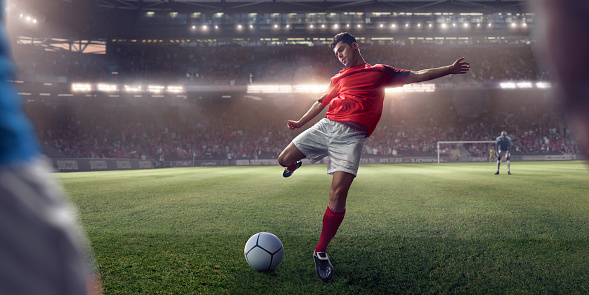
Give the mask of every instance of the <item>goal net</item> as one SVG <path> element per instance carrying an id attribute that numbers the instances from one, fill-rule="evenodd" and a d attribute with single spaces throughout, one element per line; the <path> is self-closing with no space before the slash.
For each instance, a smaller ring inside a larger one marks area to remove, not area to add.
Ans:
<path id="1" fill-rule="evenodd" d="M 438 141 L 437 145 L 438 163 L 443 162 L 476 162 L 493 161 L 495 156 L 495 141 Z"/>

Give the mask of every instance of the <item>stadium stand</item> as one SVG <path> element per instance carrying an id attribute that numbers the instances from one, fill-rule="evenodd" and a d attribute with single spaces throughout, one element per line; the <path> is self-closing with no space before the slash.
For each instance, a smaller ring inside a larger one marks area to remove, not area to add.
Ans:
<path id="1" fill-rule="evenodd" d="M 98 55 L 64 51 L 53 52 L 47 51 L 37 51 L 31 46 L 19 46 L 19 50 L 15 52 L 20 78 L 24 80 L 35 80 L 35 76 L 62 76 L 72 81 L 121 82 L 151 81 L 166 82 L 180 82 L 211 85 L 231 85 L 252 83 L 249 78 L 252 73 L 256 83 L 273 83 L 324 82 L 342 68 L 326 46 L 289 45 L 285 46 L 247 46 L 221 45 L 212 47 L 151 46 L 120 46 L 112 50 L 112 54 Z M 549 73 L 538 68 L 531 45 L 515 44 L 455 45 L 389 45 L 365 44 L 362 48 L 363 53 L 376 63 L 383 63 L 406 69 L 420 69 L 440 66 L 441 61 L 452 60 L 457 56 L 467 56 L 473 65 L 468 77 L 454 78 L 470 82 L 489 82 L 511 80 L 546 80 L 550 78 Z"/>

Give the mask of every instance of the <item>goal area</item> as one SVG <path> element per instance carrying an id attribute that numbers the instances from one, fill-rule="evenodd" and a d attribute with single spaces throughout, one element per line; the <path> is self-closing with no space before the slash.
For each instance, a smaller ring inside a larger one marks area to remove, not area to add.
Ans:
<path id="1" fill-rule="evenodd" d="M 437 141 L 437 153 L 438 163 L 445 162 L 482 162 L 494 160 L 495 154 L 494 150 L 495 141 Z"/>

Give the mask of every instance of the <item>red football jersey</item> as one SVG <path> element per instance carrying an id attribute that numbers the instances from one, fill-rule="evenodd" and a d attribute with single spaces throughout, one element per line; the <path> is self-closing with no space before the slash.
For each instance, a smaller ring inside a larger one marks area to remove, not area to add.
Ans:
<path id="1" fill-rule="evenodd" d="M 330 105 L 326 114 L 327 118 L 334 121 L 344 122 L 349 121 L 359 123 L 367 127 L 369 131 L 369 136 L 373 133 L 382 115 L 383 104 L 385 93 L 385 86 L 393 87 L 402 86 L 405 82 L 410 72 L 409 70 L 403 70 L 380 64 L 372 66 L 367 63 L 344 69 L 330 79 L 333 86 L 321 103 L 326 106 Z"/>

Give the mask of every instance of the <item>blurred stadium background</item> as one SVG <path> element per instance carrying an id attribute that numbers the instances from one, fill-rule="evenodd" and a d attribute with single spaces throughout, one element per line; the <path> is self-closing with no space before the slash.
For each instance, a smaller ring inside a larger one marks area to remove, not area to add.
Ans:
<path id="1" fill-rule="evenodd" d="M 437 162 L 437 141 L 492 141 L 505 129 L 514 141 L 512 160 L 572 160 L 581 158 L 579 148 L 552 96 L 556 86 L 536 55 L 535 15 L 529 12 L 524 1 L 513 0 L 427 1 L 377 0 L 373 1 L 181 0 L 7 0 L 5 15 L 18 72 L 14 80 L 47 154 L 59 171 L 103 170 L 216 165 L 275 165 L 277 156 L 297 133 L 287 130 L 287 119 L 298 119 L 327 86 L 330 78 L 342 68 L 327 45 L 336 33 L 346 30 L 359 38 L 362 52 L 368 63 L 381 63 L 412 70 L 445 65 L 464 55 L 473 68 L 468 75 L 447 77 L 433 82 L 388 90 L 384 113 L 378 128 L 364 148 L 364 163 Z M 446 145 L 441 152 L 442 161 L 490 161 L 490 144 Z"/>

